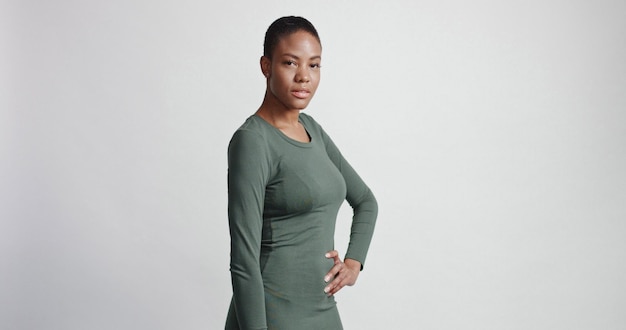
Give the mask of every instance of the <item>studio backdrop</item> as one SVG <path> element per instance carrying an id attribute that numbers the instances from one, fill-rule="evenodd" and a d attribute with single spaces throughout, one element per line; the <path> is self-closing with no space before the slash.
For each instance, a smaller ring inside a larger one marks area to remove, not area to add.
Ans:
<path id="1" fill-rule="evenodd" d="M 356 285 L 336 295 L 345 329 L 520 329 L 626 329 L 626 127 L 626 2 L 605 0 L 595 1 L 295 1 L 16 1 L 3 1 L 0 18 L 0 328 L 21 330 L 222 329 L 231 296 L 225 150 L 234 131 L 259 107 L 266 87 L 259 66 L 265 30 L 274 19 L 287 15 L 305 16 L 317 27 L 323 47 L 322 78 L 317 94 L 306 111 L 321 124 L 377 196 L 380 212 L 368 259 Z M 337 223 L 336 247 L 343 255 L 348 242 L 351 208 L 344 204 Z"/>

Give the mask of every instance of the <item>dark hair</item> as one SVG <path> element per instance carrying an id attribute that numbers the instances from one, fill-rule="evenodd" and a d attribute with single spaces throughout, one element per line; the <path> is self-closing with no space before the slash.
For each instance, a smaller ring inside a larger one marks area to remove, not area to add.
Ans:
<path id="1" fill-rule="evenodd" d="M 319 36 L 314 26 L 306 19 L 302 17 L 292 16 L 285 16 L 287 17 L 282 17 L 274 21 L 268 28 L 265 35 L 264 44 L 264 56 L 271 59 L 273 52 L 281 38 L 302 30 L 311 34 L 321 43 Z"/>

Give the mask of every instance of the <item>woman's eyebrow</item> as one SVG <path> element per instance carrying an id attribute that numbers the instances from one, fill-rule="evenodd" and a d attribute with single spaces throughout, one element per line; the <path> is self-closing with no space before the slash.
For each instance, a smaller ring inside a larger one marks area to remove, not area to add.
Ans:
<path id="1" fill-rule="evenodd" d="M 281 56 L 286 56 L 291 57 L 297 60 L 301 58 L 293 54 L 289 53 L 285 53 Z M 320 59 L 321 59 L 321 57 L 320 55 L 316 55 L 311 57 L 310 56 L 309 60 Z"/>

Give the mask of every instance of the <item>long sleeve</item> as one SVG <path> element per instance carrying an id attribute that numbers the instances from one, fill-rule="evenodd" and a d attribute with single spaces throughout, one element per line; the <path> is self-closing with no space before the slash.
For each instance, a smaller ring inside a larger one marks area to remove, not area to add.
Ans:
<path id="1" fill-rule="evenodd" d="M 373 234 L 378 212 L 378 204 L 373 194 L 369 188 L 342 155 L 337 147 L 326 133 L 322 131 L 324 141 L 328 155 L 341 173 L 345 181 L 347 189 L 346 199 L 353 209 L 353 219 L 351 227 L 350 242 L 345 257 L 359 261 L 363 267 Z"/>
<path id="2" fill-rule="evenodd" d="M 270 167 L 265 142 L 258 133 L 239 129 L 234 135 L 229 145 L 228 152 L 228 211 L 231 242 L 231 257 L 230 266 L 233 290 L 233 300 L 240 328 L 246 330 L 267 329 L 264 291 L 259 262 L 263 221 L 263 209 L 266 185 L 270 174 Z"/>

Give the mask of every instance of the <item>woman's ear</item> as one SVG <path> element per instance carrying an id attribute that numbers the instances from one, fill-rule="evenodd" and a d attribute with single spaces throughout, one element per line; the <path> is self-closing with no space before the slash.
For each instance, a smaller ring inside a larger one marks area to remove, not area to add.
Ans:
<path id="1" fill-rule="evenodd" d="M 266 78 L 269 78 L 271 73 L 271 61 L 268 57 L 264 56 L 263 55 L 260 59 L 260 64 L 261 70 L 263 74 Z"/>

